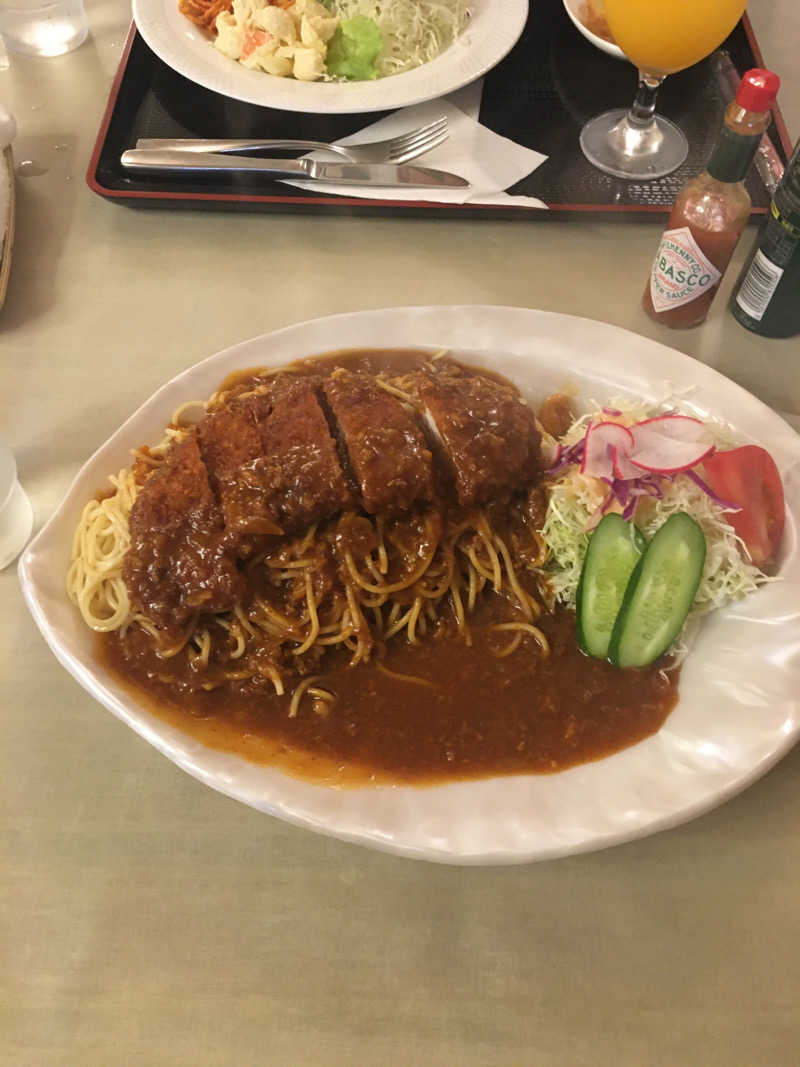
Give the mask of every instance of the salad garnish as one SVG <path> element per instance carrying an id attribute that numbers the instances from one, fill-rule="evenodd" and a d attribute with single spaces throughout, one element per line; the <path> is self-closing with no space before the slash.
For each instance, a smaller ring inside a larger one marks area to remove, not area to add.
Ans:
<path id="1" fill-rule="evenodd" d="M 213 37 L 216 49 L 250 69 L 304 81 L 329 80 L 369 80 L 408 71 L 434 59 L 464 31 L 470 15 L 468 0 L 289 0 L 178 0 L 180 12 Z"/>
<path id="2" fill-rule="evenodd" d="M 581 645 L 592 654 L 612 655 L 611 624 L 623 616 L 621 585 L 627 602 L 632 595 L 634 574 L 632 554 L 620 551 L 625 542 L 634 546 L 639 536 L 649 544 L 637 566 L 640 572 L 657 533 L 677 514 L 683 531 L 691 528 L 695 545 L 705 544 L 696 586 L 685 608 L 689 620 L 750 594 L 771 577 L 764 569 L 776 561 L 783 528 L 784 502 L 779 473 L 769 452 L 757 445 L 737 446 L 730 429 L 720 422 L 683 413 L 674 406 L 664 410 L 624 398 L 615 398 L 574 422 L 559 440 L 544 435 L 550 447 L 549 498 L 542 533 L 550 552 L 550 581 L 554 599 L 578 610 Z M 603 577 L 604 612 L 615 616 L 602 622 L 593 652 L 586 639 L 586 618 L 581 623 L 581 600 L 587 588 L 579 590 L 585 566 L 587 578 L 598 567 Z M 673 593 L 691 575 L 692 565 L 660 567 L 674 584 Z M 614 538 L 605 526 L 596 551 L 587 550 L 607 516 L 617 516 L 628 529 L 616 524 Z M 679 659 L 685 648 L 684 617 L 667 646 Z M 663 610 L 674 624 L 680 612 Z M 618 612 L 610 611 L 616 596 Z"/>

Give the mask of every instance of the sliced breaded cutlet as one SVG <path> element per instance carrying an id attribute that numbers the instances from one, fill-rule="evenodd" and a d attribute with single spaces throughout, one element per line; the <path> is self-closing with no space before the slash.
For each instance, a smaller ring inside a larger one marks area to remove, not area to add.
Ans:
<path id="1" fill-rule="evenodd" d="M 538 473 L 540 436 L 533 412 L 512 386 L 453 363 L 442 361 L 425 370 L 403 376 L 398 382 L 403 391 L 412 396 L 425 421 L 436 457 L 445 467 L 461 505 L 467 507 L 483 504 L 504 491 L 522 489 L 535 481 Z"/>
<path id="2" fill-rule="evenodd" d="M 295 533 L 352 505 L 353 494 L 341 466 L 334 441 L 312 384 L 302 391 L 298 390 L 291 399 L 277 403 L 264 427 L 262 438 L 264 457 L 258 470 L 272 513 L 286 533 Z"/>
<path id="3" fill-rule="evenodd" d="M 380 387 L 373 376 L 340 368 L 322 382 L 322 387 L 346 452 L 350 467 L 360 487 L 364 509 L 371 514 L 396 514 L 408 510 L 418 501 L 426 502 L 432 500 L 434 489 L 431 452 L 419 427 L 400 401 Z"/>
<path id="4" fill-rule="evenodd" d="M 237 535 L 275 535 L 295 533 L 351 504 L 352 494 L 341 467 L 326 420 L 315 393 L 316 384 L 312 378 L 276 376 L 268 393 L 236 400 L 203 418 L 197 429 L 201 451 L 224 513 L 226 529 Z"/>
<path id="5" fill-rule="evenodd" d="M 223 516 L 212 491 L 196 440 L 190 437 L 183 442 L 172 446 L 163 463 L 148 479 L 139 492 L 129 518 L 131 544 L 123 563 L 123 577 L 134 607 L 165 631 L 181 630 L 194 613 L 231 610 L 241 591 L 241 579 L 229 549 L 224 542 Z"/>
<path id="6" fill-rule="evenodd" d="M 240 400 L 236 400 L 206 416 L 198 423 L 197 434 L 202 457 L 208 469 L 211 484 L 220 502 L 227 532 L 240 534 L 279 534 L 280 530 L 272 514 L 257 471 L 263 454 L 262 439 L 263 427 L 272 411 L 272 399 L 268 396 L 255 396 Z"/>

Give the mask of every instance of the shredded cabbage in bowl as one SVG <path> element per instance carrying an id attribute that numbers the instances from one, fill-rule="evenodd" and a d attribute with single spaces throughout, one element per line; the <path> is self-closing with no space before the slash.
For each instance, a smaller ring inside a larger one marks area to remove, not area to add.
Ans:
<path id="1" fill-rule="evenodd" d="M 417 67 L 434 59 L 458 37 L 466 26 L 470 14 L 468 0 L 328 0 L 327 6 L 339 19 L 344 20 L 359 15 L 371 18 L 382 32 L 384 40 L 383 49 L 377 61 L 377 71 L 379 78 L 397 74 Z"/>
<path id="2" fill-rule="evenodd" d="M 771 579 L 749 560 L 746 549 L 726 518 L 726 511 L 684 473 L 670 477 L 658 476 L 663 498 L 640 497 L 634 520 L 649 540 L 672 513 L 686 512 L 698 522 L 706 537 L 707 551 L 703 575 L 689 618 L 689 623 L 707 613 L 750 594 L 761 584 Z M 556 600 L 575 609 L 577 589 L 589 540 L 591 520 L 607 496 L 608 487 L 602 480 L 581 474 L 579 465 L 571 465 L 556 476 L 549 487 L 549 500 L 542 533 L 550 551 L 548 574 L 552 594 Z M 614 421 L 626 426 L 664 412 L 666 405 L 645 404 L 627 398 L 613 397 L 605 410 L 600 408 L 576 420 L 560 441 L 565 445 L 574 444 L 583 437 L 590 421 Z M 716 446 L 721 449 L 733 448 L 736 442 L 725 424 L 704 419 Z M 687 630 L 673 648 L 679 661 L 686 650 Z M 620 415 L 608 415 L 609 410 L 619 411 Z"/>

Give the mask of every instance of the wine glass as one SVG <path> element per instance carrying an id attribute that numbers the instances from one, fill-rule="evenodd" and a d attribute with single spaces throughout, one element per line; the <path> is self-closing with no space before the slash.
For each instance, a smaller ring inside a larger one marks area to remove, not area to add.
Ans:
<path id="1" fill-rule="evenodd" d="M 585 124 L 580 135 L 581 148 L 587 159 L 597 168 L 616 177 L 631 179 L 654 179 L 670 173 L 683 164 L 688 152 L 688 144 L 683 133 L 674 123 L 655 113 L 657 91 L 666 76 L 697 63 L 722 43 L 737 23 L 746 6 L 746 0 L 605 0 L 606 17 L 615 41 L 639 71 L 639 86 L 630 110 L 618 109 L 603 113 Z"/>

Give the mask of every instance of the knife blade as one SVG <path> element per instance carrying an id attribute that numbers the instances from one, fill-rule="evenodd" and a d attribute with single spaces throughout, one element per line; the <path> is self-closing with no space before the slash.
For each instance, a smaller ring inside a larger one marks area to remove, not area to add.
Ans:
<path id="1" fill-rule="evenodd" d="M 253 157 L 236 157 L 213 153 L 193 153 L 148 149 L 129 149 L 122 153 L 121 162 L 124 167 L 131 170 L 156 172 L 164 170 L 182 173 L 203 173 L 208 174 L 244 172 L 261 174 L 271 178 L 309 179 L 356 186 L 389 187 L 401 186 L 451 188 L 467 188 L 471 183 L 456 174 L 413 165 L 361 164 L 346 162 L 324 162 L 311 159 L 265 159 Z"/>

